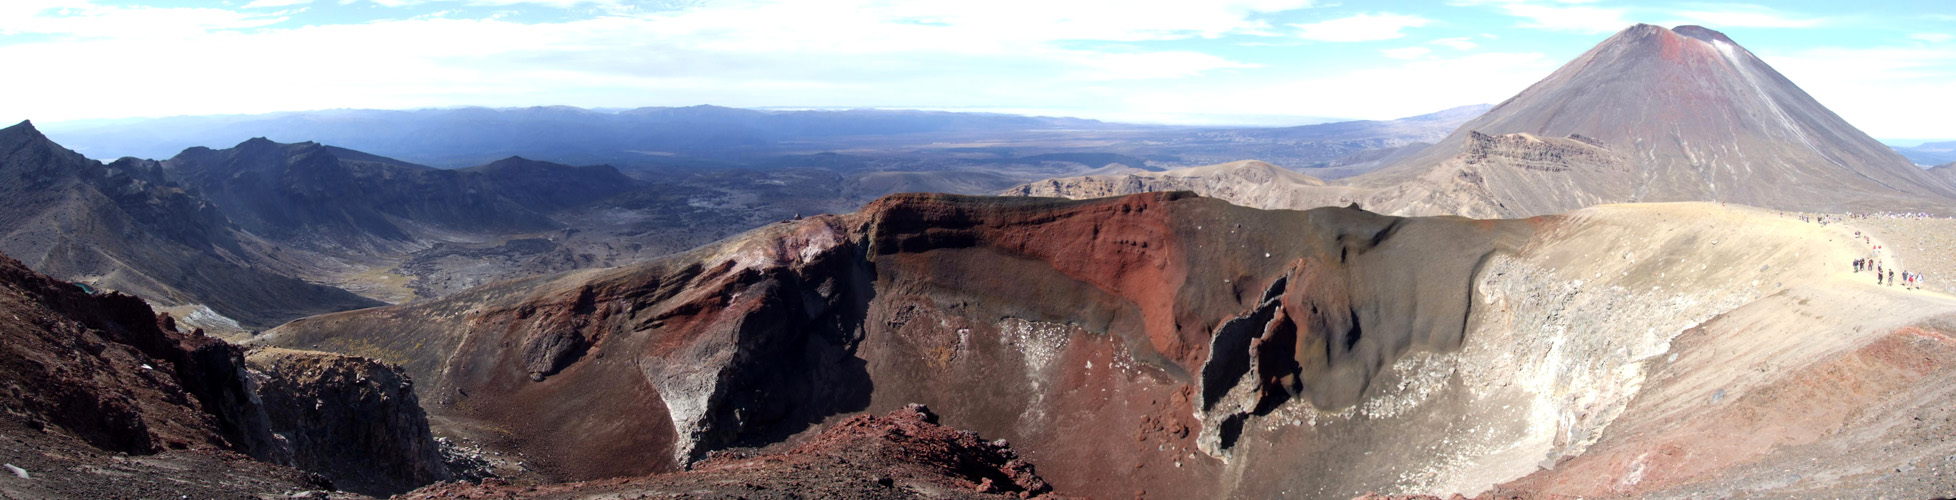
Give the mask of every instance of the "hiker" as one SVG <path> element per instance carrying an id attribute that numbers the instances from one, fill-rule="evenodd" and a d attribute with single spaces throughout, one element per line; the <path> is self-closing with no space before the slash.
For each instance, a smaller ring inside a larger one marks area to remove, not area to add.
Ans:
<path id="1" fill-rule="evenodd" d="M 1895 281 L 1895 276 L 1893 270 L 1888 270 L 1888 285 L 1893 286 Z"/>

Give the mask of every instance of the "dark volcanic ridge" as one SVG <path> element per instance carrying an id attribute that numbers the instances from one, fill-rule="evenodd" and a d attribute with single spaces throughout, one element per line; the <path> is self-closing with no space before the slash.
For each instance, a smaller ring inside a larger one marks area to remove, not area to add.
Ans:
<path id="1" fill-rule="evenodd" d="M 212 201 L 219 211 L 245 229 L 277 241 L 323 250 L 410 245 L 448 233 L 477 234 L 515 234 L 540 232 L 562 227 L 549 214 L 627 192 L 637 184 L 610 166 L 573 167 L 513 157 L 470 169 L 443 170 L 315 143 L 280 144 L 256 137 L 229 149 L 191 148 L 162 163 L 165 172 Z"/>
<path id="2" fill-rule="evenodd" d="M 335 487 L 383 497 L 448 477 L 411 384 L 396 368 L 338 354 L 283 352 L 251 353 L 198 331 L 178 331 L 173 317 L 155 315 L 141 299 L 114 292 L 98 295 L 31 271 L 15 260 L 0 255 L 0 375 L 0 460 L 22 472 L 0 475 L 0 494 L 12 498 L 123 498 L 190 494 L 208 498 L 284 494 Z"/>
<path id="3" fill-rule="evenodd" d="M 0 130 L 0 233 L 0 251 L 21 259 L 36 270 L 100 288 L 124 291 L 166 305 L 202 304 L 249 327 L 264 328 L 298 317 L 380 304 L 336 288 L 307 283 L 281 271 L 296 267 L 277 256 L 276 248 L 234 226 L 217 206 L 168 178 L 159 163 L 128 158 L 104 165 L 56 145 L 26 122 Z"/>

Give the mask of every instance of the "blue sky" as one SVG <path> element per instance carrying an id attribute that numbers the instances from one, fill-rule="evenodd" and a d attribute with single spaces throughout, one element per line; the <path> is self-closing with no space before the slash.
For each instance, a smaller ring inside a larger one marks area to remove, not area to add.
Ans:
<path id="1" fill-rule="evenodd" d="M 1956 2 L 1776 2 L 1769 4 L 1587 0 L 1455 0 L 1438 2 L 1289 0 L 1005 0 L 977 1 L 843 0 L 634 1 L 620 0 L 8 0 L 0 3 L 0 56 L 15 74 L 0 80 L 0 120 L 32 118 L 38 121 L 347 108 L 567 105 L 608 108 L 704 104 L 750 107 L 888 107 L 998 111 L 1163 123 L 1295 124 L 1319 117 L 1385 119 L 1505 99 L 1613 33 L 1635 23 L 1702 24 L 1730 35 L 1856 125 L 1879 138 L 1900 141 L 1956 137 Z"/>

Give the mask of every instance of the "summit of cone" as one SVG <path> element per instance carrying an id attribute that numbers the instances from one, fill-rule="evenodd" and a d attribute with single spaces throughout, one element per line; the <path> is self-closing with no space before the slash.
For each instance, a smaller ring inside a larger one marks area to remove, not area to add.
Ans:
<path id="1" fill-rule="evenodd" d="M 1639 24 L 1614 35 L 1545 78 L 1458 129 L 1436 145 L 1373 174 L 1353 179 L 1355 185 L 1377 187 L 1418 182 L 1421 176 L 1475 148 L 1476 135 L 1526 134 L 1548 138 L 1567 138 L 1608 150 L 1624 160 L 1619 167 L 1596 169 L 1573 168 L 1559 179 L 1504 179 L 1504 172 L 1473 172 L 1485 179 L 1480 186 L 1493 192 L 1502 215 L 1533 215 L 1564 211 L 1595 202 L 1722 201 L 1789 209 L 1851 209 L 1884 198 L 1946 198 L 1956 193 L 1950 184 L 1924 175 L 1906 159 L 1843 120 L 1772 67 L 1722 33 L 1699 26 L 1663 27 Z M 1546 200 L 1550 191 L 1593 194 L 1560 200 Z M 1513 162 L 1493 161 L 1480 170 L 1495 169 Z M 1544 152 L 1523 152 L 1523 156 L 1555 156 Z M 1447 190 L 1453 187 L 1428 185 L 1427 190 Z M 1506 180 L 1516 185 L 1493 185 Z"/>
<path id="2" fill-rule="evenodd" d="M 1011 189 L 1007 194 L 1080 198 L 1183 188 L 1255 207 L 1297 209 L 1358 203 L 1371 210 L 1402 215 L 1460 215 L 1474 217 L 1523 217 L 1559 213 L 1594 205 L 1635 202 L 1716 201 L 1798 211 L 1928 210 L 1948 206 L 1956 194 L 1956 180 L 1928 173 L 1842 119 L 1766 63 L 1722 33 L 1699 26 L 1662 27 L 1640 23 L 1615 34 L 1531 86 L 1466 123 L 1435 144 L 1399 158 L 1379 170 L 1319 185 L 1296 183 L 1274 186 L 1221 175 L 1234 169 L 1213 168 L 1208 180 L 1186 179 L 1173 186 L 1103 176 L 1039 181 L 1027 186 L 1084 186 L 1080 189 Z"/>

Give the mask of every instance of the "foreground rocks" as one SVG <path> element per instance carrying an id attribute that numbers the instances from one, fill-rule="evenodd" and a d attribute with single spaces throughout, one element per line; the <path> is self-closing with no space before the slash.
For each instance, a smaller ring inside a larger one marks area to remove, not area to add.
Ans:
<path id="1" fill-rule="evenodd" d="M 476 484 L 443 484 L 417 490 L 405 499 L 480 498 L 737 498 L 760 499 L 818 498 L 897 499 L 924 498 L 1059 498 L 1027 462 L 1002 441 L 986 441 L 975 433 L 939 426 L 937 416 L 921 405 L 911 405 L 884 415 L 861 415 L 838 422 L 794 448 L 772 454 L 735 451 L 717 453 L 687 471 L 646 477 L 539 486 L 512 485 L 495 479 Z"/>
<path id="2" fill-rule="evenodd" d="M 279 349 L 259 349 L 246 357 L 254 384 L 273 437 L 272 446 L 253 453 L 271 461 L 327 476 L 340 489 L 381 495 L 400 492 L 450 478 L 408 377 L 393 367 L 369 359 L 325 353 Z"/>
<path id="3" fill-rule="evenodd" d="M 243 349 L 195 331 L 180 331 L 171 317 L 155 315 L 141 299 L 117 293 L 92 295 L 77 286 L 34 273 L 12 259 L 0 255 L 0 459 L 20 470 L 0 475 L 0 494 L 12 498 L 105 498 L 195 494 L 200 497 L 279 495 L 339 487 L 383 496 L 447 477 L 427 452 L 432 441 L 404 375 L 389 367 L 336 354 L 264 353 L 248 366 Z"/>

